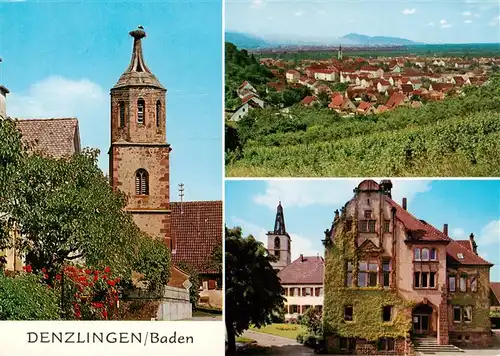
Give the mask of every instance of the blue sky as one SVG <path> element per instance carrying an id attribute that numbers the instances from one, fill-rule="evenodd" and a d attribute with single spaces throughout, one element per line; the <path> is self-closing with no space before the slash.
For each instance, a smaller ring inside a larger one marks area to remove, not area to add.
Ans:
<path id="1" fill-rule="evenodd" d="M 382 1 L 360 0 L 309 0 L 305 1 L 295 0 L 233 0 L 226 3 L 226 30 L 258 35 L 267 39 L 322 40 L 340 37 L 351 32 L 373 36 L 378 35 L 400 37 L 419 42 L 432 43 L 469 43 L 500 42 L 500 6 L 498 0 L 389 0 Z"/>
<path id="2" fill-rule="evenodd" d="M 321 241 L 324 237 L 324 230 L 330 227 L 336 209 L 340 209 L 353 195 L 353 190 L 359 183 L 361 179 L 344 179 L 342 180 L 279 180 L 243 181 L 227 180 L 225 186 L 225 209 L 226 223 L 228 227 L 241 226 L 245 236 L 251 234 L 262 241 L 266 241 L 265 232 L 273 229 L 277 203 L 280 199 L 284 208 L 285 225 L 292 238 L 292 260 L 300 255 L 323 255 L 323 247 Z M 495 264 L 490 275 L 491 281 L 500 281 L 500 180 L 393 180 L 392 198 L 400 205 L 403 197 L 407 198 L 409 211 L 417 217 L 426 221 L 441 230 L 445 222 L 449 225 L 449 235 L 455 239 L 467 239 L 471 232 L 475 234 L 479 253 L 482 257 Z"/>
<path id="3" fill-rule="evenodd" d="M 140 2 L 96 1 L 39 1 L 35 2 L 0 0 L 0 56 L 4 59 L 0 66 L 0 82 L 11 91 L 7 104 L 7 114 L 14 117 L 78 117 L 83 146 L 98 147 L 101 152 L 99 164 L 104 171 L 108 171 L 109 124 L 109 91 L 129 64 L 133 40 L 127 33 L 140 25 L 144 26 L 148 36 L 142 41 L 146 64 L 167 89 L 167 140 L 171 145 L 171 200 L 178 200 L 177 184 L 185 183 L 185 200 L 220 200 L 222 195 L 222 1 L 144 1 Z"/>

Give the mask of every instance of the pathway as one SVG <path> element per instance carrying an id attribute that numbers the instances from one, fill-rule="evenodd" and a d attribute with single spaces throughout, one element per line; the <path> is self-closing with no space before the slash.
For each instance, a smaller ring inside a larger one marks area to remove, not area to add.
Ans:
<path id="1" fill-rule="evenodd" d="M 242 336 L 256 341 L 257 345 L 265 348 L 262 354 L 248 353 L 254 356 L 309 356 L 314 355 L 314 351 L 306 347 L 305 347 L 292 339 L 282 337 L 248 330 L 244 332 Z"/>

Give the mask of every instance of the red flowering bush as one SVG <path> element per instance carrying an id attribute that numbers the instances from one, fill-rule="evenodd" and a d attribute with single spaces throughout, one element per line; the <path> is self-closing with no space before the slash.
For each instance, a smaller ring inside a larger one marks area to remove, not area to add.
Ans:
<path id="1" fill-rule="evenodd" d="M 84 268 L 68 265 L 63 268 L 63 273 L 55 275 L 55 287 L 60 290 L 63 297 L 63 308 L 66 319 L 91 320 L 106 320 L 111 318 L 115 315 L 118 304 L 119 293 L 117 286 L 121 278 L 114 277 L 109 266 L 101 270 L 88 268 Z"/>

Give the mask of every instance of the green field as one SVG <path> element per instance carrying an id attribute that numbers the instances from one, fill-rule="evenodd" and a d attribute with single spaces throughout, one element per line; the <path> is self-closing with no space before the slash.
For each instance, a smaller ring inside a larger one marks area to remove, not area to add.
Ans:
<path id="1" fill-rule="evenodd" d="M 259 328 L 250 328 L 250 330 L 263 333 L 274 335 L 291 339 L 296 340 L 298 334 L 306 332 L 306 328 L 304 326 L 296 324 L 289 324 L 275 323 L 277 324 L 272 324 Z"/>
<path id="2" fill-rule="evenodd" d="M 375 50 L 371 49 L 363 50 L 358 49 L 350 51 L 348 47 L 344 47 L 344 55 L 347 57 L 384 57 L 407 56 L 415 55 L 420 56 L 453 57 L 462 57 L 466 58 L 481 57 L 496 57 L 500 56 L 500 43 L 489 43 L 485 44 L 427 44 L 399 47 L 401 48 Z M 306 59 L 327 59 L 337 56 L 337 47 L 330 50 L 306 51 L 299 52 L 291 50 L 285 53 L 273 53 L 269 52 L 261 53 L 256 53 L 257 58 L 271 58 L 300 61 Z"/>
<path id="3" fill-rule="evenodd" d="M 500 75 L 495 74 L 485 86 L 468 88 L 462 96 L 451 97 L 441 102 L 427 103 L 421 109 L 401 108 L 383 114 L 366 117 L 342 118 L 326 109 L 316 109 L 292 108 L 288 115 L 279 115 L 276 109 L 264 110 L 255 110 L 233 128 L 226 126 L 226 176 L 335 176 L 339 177 L 384 176 L 500 176 L 500 92 Z"/>

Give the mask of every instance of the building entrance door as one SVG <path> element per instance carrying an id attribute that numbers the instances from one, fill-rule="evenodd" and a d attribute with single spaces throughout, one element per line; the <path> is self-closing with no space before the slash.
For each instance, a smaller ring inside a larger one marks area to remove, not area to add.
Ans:
<path id="1" fill-rule="evenodd" d="M 413 333 L 416 335 L 425 335 L 425 336 L 429 334 L 429 322 L 430 316 L 426 314 L 414 314 L 413 319 Z"/>

